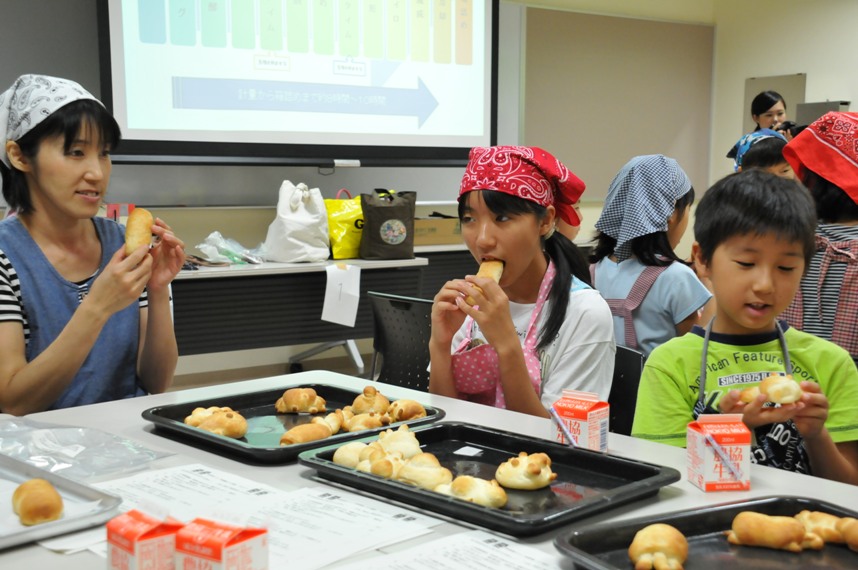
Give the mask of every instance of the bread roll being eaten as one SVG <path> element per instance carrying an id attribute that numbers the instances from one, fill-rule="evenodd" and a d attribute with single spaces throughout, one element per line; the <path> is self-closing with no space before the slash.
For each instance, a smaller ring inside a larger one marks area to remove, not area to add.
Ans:
<path id="1" fill-rule="evenodd" d="M 151 229 L 154 223 L 153 215 L 146 209 L 137 207 L 129 215 L 126 223 L 125 240 L 125 254 L 129 255 L 143 245 L 150 245 L 152 240 L 152 234 Z"/>
<path id="2" fill-rule="evenodd" d="M 504 262 L 497 260 L 486 260 L 481 263 L 476 276 L 490 278 L 498 284 L 503 274 L 504 266 Z M 464 299 L 467 304 L 472 306 L 476 304 L 476 300 L 471 296 L 469 295 Z M 483 291 L 479 286 L 471 284 L 474 288 L 481 292 Z"/>
<path id="3" fill-rule="evenodd" d="M 760 386 L 755 386 L 742 390 L 740 394 L 740 402 L 749 403 L 755 400 L 761 393 L 766 395 L 767 401 L 779 404 L 790 404 L 798 402 L 801 398 L 803 392 L 798 382 L 795 381 L 791 375 L 785 375 L 771 374 L 761 382 Z"/>
<path id="4" fill-rule="evenodd" d="M 28 526 L 40 524 L 56 520 L 62 516 L 64 507 L 62 498 L 57 490 L 48 480 L 36 478 L 24 482 L 15 489 L 12 496 L 13 512 L 18 515 L 21 524 Z"/>

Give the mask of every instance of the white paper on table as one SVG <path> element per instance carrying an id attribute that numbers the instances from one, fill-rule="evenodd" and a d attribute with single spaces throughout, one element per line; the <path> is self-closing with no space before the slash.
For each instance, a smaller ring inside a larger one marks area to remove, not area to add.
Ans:
<path id="1" fill-rule="evenodd" d="M 169 514 L 182 521 L 208 517 L 236 524 L 267 527 L 269 531 L 269 550 L 272 563 L 289 560 L 290 570 L 313 569 L 352 557 L 359 553 L 426 534 L 432 526 L 441 524 L 441 520 L 392 505 L 325 486 L 307 487 L 291 491 L 286 491 L 198 464 L 146 472 L 120 479 L 94 485 L 124 498 L 119 510 L 138 508 L 148 509 L 166 507 Z M 105 535 L 102 527 L 100 534 L 80 533 L 64 536 L 61 551 L 69 552 L 87 548 L 96 553 L 106 557 Z M 42 545 L 50 548 L 49 541 L 42 541 Z"/>
<path id="2" fill-rule="evenodd" d="M 337 263 L 326 266 L 327 282 L 321 319 L 327 321 L 351 327 L 355 324 L 360 296 L 360 266 Z"/>
<path id="3" fill-rule="evenodd" d="M 358 570 L 366 568 L 369 563 L 374 567 L 395 568 L 399 570 L 436 570 L 440 568 L 455 568 L 459 570 L 483 570 L 487 568 L 494 570 L 517 570 L 524 568 L 531 570 L 555 570 L 559 564 L 557 558 L 531 546 L 518 543 L 511 539 L 495 535 L 485 531 L 475 530 L 444 537 L 394 554 L 390 554 L 381 559 L 365 560 L 337 568 L 345 570 Z"/>

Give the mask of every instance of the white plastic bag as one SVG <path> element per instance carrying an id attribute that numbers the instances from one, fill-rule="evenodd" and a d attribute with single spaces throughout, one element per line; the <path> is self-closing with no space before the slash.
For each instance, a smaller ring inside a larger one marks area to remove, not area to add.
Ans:
<path id="1" fill-rule="evenodd" d="M 280 187 L 276 218 L 269 227 L 263 250 L 266 260 L 278 262 L 310 262 L 328 260 L 330 253 L 327 217 L 323 198 L 318 188 L 308 189 L 306 184 L 300 183 L 296 186 L 286 179 Z"/>

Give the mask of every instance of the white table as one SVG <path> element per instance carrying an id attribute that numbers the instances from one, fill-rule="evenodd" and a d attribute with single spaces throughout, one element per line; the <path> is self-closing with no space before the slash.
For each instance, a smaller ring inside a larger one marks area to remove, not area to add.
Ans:
<path id="1" fill-rule="evenodd" d="M 369 383 L 365 379 L 324 371 L 302 373 L 200 388 L 102 404 L 34 414 L 29 418 L 52 423 L 97 428 L 140 442 L 151 449 L 176 454 L 151 463 L 150 470 L 195 462 L 287 490 L 320 484 L 312 479 L 314 471 L 297 464 L 282 466 L 264 466 L 248 465 L 153 434 L 150 423 L 142 419 L 141 412 L 151 406 L 172 404 L 301 384 L 326 384 L 359 390 Z M 661 490 L 657 496 L 632 503 L 574 524 L 592 524 L 600 521 L 625 519 L 770 495 L 796 495 L 848 506 L 858 495 L 856 487 L 765 467 L 751 466 L 752 489 L 747 492 L 704 493 L 685 479 L 685 450 L 610 433 L 609 450 L 612 454 L 673 467 L 683 474 L 682 480 Z M 552 432 L 549 420 L 448 398 L 421 393 L 388 385 L 377 384 L 384 393 L 395 398 L 416 398 L 425 404 L 445 410 L 445 421 L 463 421 L 538 437 L 548 437 Z M 36 545 L 27 545 L 0 553 L 0 567 L 5 570 L 54 568 L 87 570 L 104 567 L 105 561 L 89 552 L 63 556 Z M 383 552 L 393 552 L 468 529 L 453 523 L 446 522 L 434 528 L 430 535 L 385 548 Z M 558 552 L 552 542 L 557 533 L 567 532 L 568 526 L 557 531 L 520 540 L 556 557 L 559 566 L 569 567 L 569 560 Z M 272 560 L 272 569 L 285 567 Z M 369 558 L 382 556 L 383 551 L 378 551 Z"/>

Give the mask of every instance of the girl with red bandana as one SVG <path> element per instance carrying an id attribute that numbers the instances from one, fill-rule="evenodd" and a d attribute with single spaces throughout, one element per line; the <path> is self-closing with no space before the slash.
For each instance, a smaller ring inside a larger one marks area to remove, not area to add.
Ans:
<path id="1" fill-rule="evenodd" d="M 554 230 L 558 218 L 573 226 L 581 222 L 574 208 L 586 185 L 549 153 L 536 147 L 500 146 L 473 148 L 459 191 L 459 213 L 464 241 L 478 263 L 492 259 L 505 263 L 499 284 L 489 278 L 472 276 L 447 282 L 435 297 L 432 316 L 430 392 L 479 402 L 547 418 L 547 408 L 560 398 L 565 388 L 595 392 L 606 401 L 611 387 L 615 347 L 611 313 L 603 298 L 589 286 L 589 271 L 582 255 L 567 237 Z"/>

